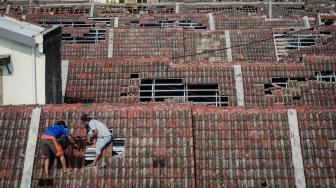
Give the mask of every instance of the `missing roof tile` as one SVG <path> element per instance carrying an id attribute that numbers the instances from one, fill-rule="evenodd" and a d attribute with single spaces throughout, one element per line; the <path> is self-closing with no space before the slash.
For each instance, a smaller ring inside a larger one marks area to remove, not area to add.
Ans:
<path id="1" fill-rule="evenodd" d="M 267 180 L 263 180 L 261 184 L 262 187 L 267 187 Z"/>
<path id="2" fill-rule="evenodd" d="M 109 144 L 104 148 L 107 149 L 109 148 L 107 147 L 112 147 L 112 156 L 120 156 L 124 155 L 125 149 L 125 138 L 114 138 L 111 144 Z M 96 146 L 94 145 L 90 145 L 92 146 L 86 146 L 85 153 L 85 157 L 84 155 L 85 161 L 85 165 L 92 163 L 96 155 Z"/>
<path id="3" fill-rule="evenodd" d="M 160 157 L 156 157 L 158 158 L 153 158 L 153 167 L 156 168 L 161 168 L 165 167 L 165 159 Z"/>
<path id="4" fill-rule="evenodd" d="M 125 151 L 125 138 L 114 138 L 113 141 L 113 156 L 123 155 Z"/>
<path id="5" fill-rule="evenodd" d="M 297 96 L 292 98 L 294 99 L 292 100 L 300 100 L 302 98 Z"/>
<path id="6" fill-rule="evenodd" d="M 49 179 L 40 179 L 38 180 L 38 184 L 36 184 L 40 187 L 53 186 L 54 186 L 54 182 L 53 179 L 47 178 Z"/>
<path id="7" fill-rule="evenodd" d="M 137 73 L 131 73 L 130 76 L 131 79 L 139 78 L 139 74 Z"/>
<path id="8" fill-rule="evenodd" d="M 330 142 L 330 148 L 332 151 L 336 151 L 336 139 L 332 139 L 328 141 Z"/>

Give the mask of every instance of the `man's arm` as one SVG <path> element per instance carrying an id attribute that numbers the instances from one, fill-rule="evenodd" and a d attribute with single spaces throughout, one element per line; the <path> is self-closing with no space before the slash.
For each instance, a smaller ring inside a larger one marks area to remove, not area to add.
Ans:
<path id="1" fill-rule="evenodd" d="M 73 137 L 74 136 L 69 135 L 67 138 L 69 139 L 72 144 L 76 147 L 78 147 L 78 146 L 75 141 Z"/>
<path id="2" fill-rule="evenodd" d="M 74 139 L 70 134 L 68 129 L 63 129 L 63 133 L 70 141 L 75 148 L 79 147 L 78 146 L 75 141 Z"/>
<path id="3" fill-rule="evenodd" d="M 92 135 L 88 137 L 90 137 L 90 139 L 95 139 L 97 137 L 98 133 L 98 131 L 96 130 L 92 130 Z"/>

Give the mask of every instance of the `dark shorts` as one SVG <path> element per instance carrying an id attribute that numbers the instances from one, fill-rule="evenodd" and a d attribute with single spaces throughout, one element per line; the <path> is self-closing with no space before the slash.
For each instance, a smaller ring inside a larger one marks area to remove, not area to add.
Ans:
<path id="1" fill-rule="evenodd" d="M 50 158 L 54 158 L 56 155 L 56 149 L 55 145 L 54 145 L 52 140 L 41 140 L 41 155 L 42 155 L 50 159 Z"/>

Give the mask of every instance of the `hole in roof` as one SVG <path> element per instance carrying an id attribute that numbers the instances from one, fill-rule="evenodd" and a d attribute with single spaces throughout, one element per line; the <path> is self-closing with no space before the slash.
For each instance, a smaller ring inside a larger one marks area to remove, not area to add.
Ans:
<path id="1" fill-rule="evenodd" d="M 306 79 L 305 77 L 293 77 L 295 78 L 290 78 L 290 80 L 295 80 L 299 82 L 303 82 L 307 80 Z"/>
<path id="2" fill-rule="evenodd" d="M 320 34 L 323 35 L 331 35 L 331 32 L 329 31 L 321 31 Z"/>
<path id="3" fill-rule="evenodd" d="M 153 158 L 153 167 L 156 168 L 160 168 L 165 167 L 165 159 L 160 157 L 155 157 L 157 158 Z"/>
<path id="4" fill-rule="evenodd" d="M 287 82 L 288 80 L 288 78 L 272 78 L 272 82 Z"/>
<path id="5" fill-rule="evenodd" d="M 139 78 L 139 74 L 137 73 L 131 73 L 130 76 L 130 78 Z"/>
<path id="6" fill-rule="evenodd" d="M 110 148 L 108 147 L 113 147 L 109 149 L 112 149 L 112 156 L 123 156 L 125 151 L 125 138 L 114 138 L 111 143 L 110 143 L 103 149 L 105 150 Z M 85 153 L 85 165 L 92 163 L 96 155 L 96 146 L 93 144 L 94 145 L 86 146 Z M 103 152 L 104 154 L 104 151 Z"/>
<path id="7" fill-rule="evenodd" d="M 336 151 L 336 139 L 331 139 L 330 141 L 329 139 L 330 145 L 330 147 L 332 151 Z"/>
<path id="8" fill-rule="evenodd" d="M 292 98 L 294 99 L 292 100 L 300 100 L 302 98 L 297 96 Z"/>
<path id="9" fill-rule="evenodd" d="M 323 21 L 325 25 L 333 25 L 334 21 L 335 20 L 329 19 L 324 19 Z"/>
<path id="10" fill-rule="evenodd" d="M 267 187 L 267 180 L 263 180 L 261 184 L 262 187 Z"/>
<path id="11" fill-rule="evenodd" d="M 135 19 L 131 19 L 130 22 L 131 23 L 140 23 L 140 21 Z"/>
<path id="12" fill-rule="evenodd" d="M 125 151 L 125 138 L 117 138 L 113 139 L 113 156 L 123 155 Z"/>
<path id="13" fill-rule="evenodd" d="M 39 179 L 38 182 L 38 186 L 40 187 L 53 186 L 54 184 L 54 183 L 53 179 L 49 178 L 47 179 Z"/>

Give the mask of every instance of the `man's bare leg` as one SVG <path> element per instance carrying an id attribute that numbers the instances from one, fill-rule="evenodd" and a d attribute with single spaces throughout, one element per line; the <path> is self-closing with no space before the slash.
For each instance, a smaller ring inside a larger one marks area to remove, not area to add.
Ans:
<path id="1" fill-rule="evenodd" d="M 45 158 L 44 156 L 44 164 L 45 176 L 48 177 L 49 175 L 49 167 L 50 159 L 49 158 Z"/>
<path id="2" fill-rule="evenodd" d="M 101 154 L 96 154 L 95 158 L 93 162 L 94 163 L 89 164 L 88 167 L 92 167 L 96 166 L 98 161 L 100 158 Z"/>
<path id="3" fill-rule="evenodd" d="M 65 156 L 63 155 L 60 156 L 60 161 L 64 172 L 69 172 L 73 169 L 70 168 L 68 168 L 67 169 L 66 164 Z"/>

